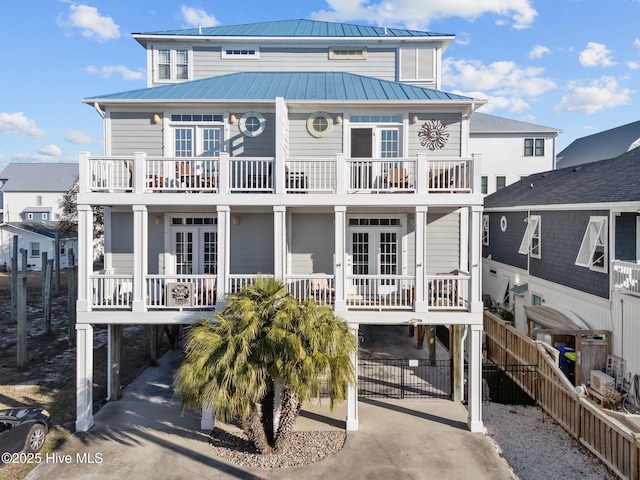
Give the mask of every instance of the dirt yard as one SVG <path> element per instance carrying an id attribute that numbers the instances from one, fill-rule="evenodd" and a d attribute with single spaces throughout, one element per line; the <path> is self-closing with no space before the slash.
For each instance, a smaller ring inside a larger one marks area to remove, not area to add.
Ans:
<path id="1" fill-rule="evenodd" d="M 23 406 L 38 406 L 46 408 L 51 413 L 54 425 L 48 437 L 43 451 L 48 452 L 64 441 L 74 430 L 76 407 L 75 395 L 76 387 L 76 353 L 75 344 L 69 343 L 68 306 L 67 291 L 69 286 L 65 270 L 61 274 L 59 295 L 52 298 L 51 333 L 45 335 L 43 318 L 41 276 L 40 272 L 29 272 L 27 278 L 28 299 L 27 304 L 27 367 L 22 371 L 17 370 L 16 341 L 16 324 L 11 321 L 10 274 L 0 272 L 0 409 Z M 124 349 L 122 373 L 123 386 L 131 382 L 149 365 L 151 327 L 132 325 L 124 328 Z M 95 325 L 94 330 L 94 412 L 103 405 L 106 397 L 107 327 Z M 0 466 L 0 478 L 15 479 L 23 478 L 30 470 L 29 466 L 10 465 Z M 159 355 L 169 348 L 166 335 L 160 345 Z"/>

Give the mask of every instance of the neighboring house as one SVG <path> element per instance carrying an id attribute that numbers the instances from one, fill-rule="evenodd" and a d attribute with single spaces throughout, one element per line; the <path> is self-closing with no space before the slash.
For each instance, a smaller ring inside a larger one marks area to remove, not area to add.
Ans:
<path id="1" fill-rule="evenodd" d="M 9 163 L 0 173 L 0 191 L 2 222 L 37 222 L 58 221 L 62 212 L 58 204 L 63 194 L 72 188 L 78 177 L 78 163 Z"/>
<path id="2" fill-rule="evenodd" d="M 469 149 L 471 153 L 482 153 L 481 178 L 481 190 L 483 194 L 491 194 L 531 174 L 555 169 L 554 161 L 556 153 L 556 138 L 562 130 L 476 112 L 471 117 L 470 126 Z"/>
<path id="3" fill-rule="evenodd" d="M 558 168 L 565 168 L 573 166 L 617 157 L 628 151 L 640 146 L 640 121 L 638 121 L 608 130 L 580 138 L 575 140 L 558 154 L 556 163 Z"/>
<path id="4" fill-rule="evenodd" d="M 640 149 L 635 149 L 616 158 L 533 175 L 485 198 L 485 213 L 483 221 L 483 289 L 500 307 L 514 313 L 517 329 L 526 332 L 524 306 L 544 304 L 582 320 L 590 329 L 612 331 L 613 353 L 626 361 L 628 377 L 640 373 L 640 326 L 636 320 L 640 315 L 640 193 Z"/>
<path id="5" fill-rule="evenodd" d="M 283 280 L 293 295 L 331 306 L 355 331 L 363 324 L 451 324 L 458 351 L 465 351 L 469 366 L 467 380 L 470 430 L 481 432 L 481 351 L 482 313 L 480 274 L 482 203 L 478 158 L 469 151 L 469 116 L 483 101 L 440 91 L 441 57 L 454 35 L 303 20 L 134 34 L 134 38 L 146 48 L 149 88 L 83 99 L 104 117 L 106 155 L 81 154 L 78 202 L 80 244 L 77 329 L 78 367 L 78 414 L 76 427 L 80 432 L 92 427 L 92 324 L 110 324 L 112 352 L 109 392 L 117 400 L 121 324 L 187 324 L 222 308 L 227 294 L 253 281 L 258 273 Z M 92 272 L 92 206 L 105 206 L 105 271 Z M 357 389 L 349 389 L 347 429 L 358 429 Z M 462 392 L 462 375 L 452 377 Z M 454 358 L 462 373 L 462 356 Z"/>
<path id="6" fill-rule="evenodd" d="M 22 269 L 22 256 L 20 250 L 24 249 L 27 253 L 27 267 L 32 270 L 42 270 L 42 254 L 46 251 L 48 260 L 59 261 L 60 268 L 67 268 L 69 264 L 69 254 L 72 249 L 76 259 L 78 255 L 77 239 L 75 234 L 65 234 L 58 232 L 55 222 L 13 222 L 0 224 L 0 270 L 7 270 L 11 269 L 11 260 L 13 253 L 13 238 L 17 235 L 18 261 L 18 268 Z M 56 255 L 56 241 L 59 246 L 59 255 Z"/>

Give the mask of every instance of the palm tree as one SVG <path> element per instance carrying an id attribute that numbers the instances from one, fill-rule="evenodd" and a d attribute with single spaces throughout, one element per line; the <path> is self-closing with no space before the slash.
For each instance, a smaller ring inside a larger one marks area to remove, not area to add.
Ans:
<path id="1" fill-rule="evenodd" d="M 355 338 L 343 321 L 336 317 L 329 307 L 321 307 L 311 300 L 301 304 L 288 292 L 282 281 L 259 277 L 256 282 L 229 296 L 226 307 L 215 318 L 213 323 L 200 319 L 187 329 L 186 352 L 173 381 L 176 391 L 182 398 L 183 407 L 204 407 L 211 410 L 223 421 L 238 418 L 247 436 L 262 454 L 272 453 L 282 447 L 289 437 L 302 403 L 320 395 L 323 384 L 327 386 L 331 408 L 346 398 L 347 387 L 356 383 L 351 356 L 356 348 Z"/>

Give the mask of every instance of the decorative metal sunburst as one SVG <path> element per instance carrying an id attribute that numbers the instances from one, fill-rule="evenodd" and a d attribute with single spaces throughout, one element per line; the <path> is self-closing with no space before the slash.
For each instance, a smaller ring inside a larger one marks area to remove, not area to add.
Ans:
<path id="1" fill-rule="evenodd" d="M 446 125 L 445 125 L 439 120 L 431 119 L 433 120 L 426 121 L 418 132 L 418 136 L 420 140 L 421 145 L 431 150 L 442 149 L 447 143 L 449 136 Z"/>

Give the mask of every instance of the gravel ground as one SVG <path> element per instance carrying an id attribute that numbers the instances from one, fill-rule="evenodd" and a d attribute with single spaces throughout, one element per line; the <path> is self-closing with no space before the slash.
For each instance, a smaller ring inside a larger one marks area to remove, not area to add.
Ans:
<path id="1" fill-rule="evenodd" d="M 618 479 L 598 459 L 581 445 L 538 407 L 504 405 L 496 403 L 483 402 L 483 418 L 486 433 L 500 454 L 509 464 L 517 479 L 524 480 L 610 480 Z"/>

